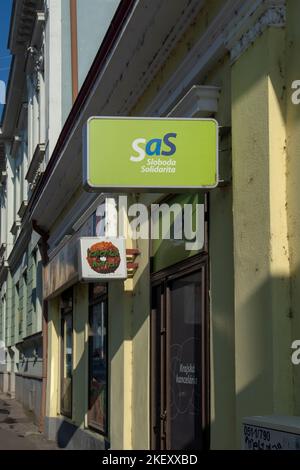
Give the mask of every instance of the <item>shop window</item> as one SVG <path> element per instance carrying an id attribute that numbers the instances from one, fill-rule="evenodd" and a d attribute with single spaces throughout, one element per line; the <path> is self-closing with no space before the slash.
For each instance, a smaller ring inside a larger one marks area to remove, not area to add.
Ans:
<path id="1" fill-rule="evenodd" d="M 71 289 L 62 294 L 61 299 L 61 414 L 70 418 L 72 417 L 72 393 L 73 371 L 73 291 Z"/>
<path id="2" fill-rule="evenodd" d="M 206 240 L 204 240 L 204 246 L 198 250 L 190 248 L 191 242 L 199 241 L 202 233 L 201 229 L 204 222 L 201 218 L 198 207 L 206 205 L 206 195 L 197 193 L 195 194 L 184 194 L 167 197 L 160 203 L 160 207 L 164 205 L 171 210 L 164 213 L 159 211 L 158 218 L 157 232 L 158 237 L 151 240 L 151 271 L 156 272 L 160 271 L 194 256 L 200 252 L 207 251 Z M 177 212 L 177 223 L 181 218 L 181 222 L 179 225 L 180 229 L 179 233 L 175 236 L 175 214 L 171 209 L 176 206 L 181 207 L 181 213 Z M 195 239 L 186 238 L 186 232 L 193 231 Z M 162 234 L 166 234 L 169 228 L 170 233 L 170 237 L 162 237 Z M 155 229 L 152 221 L 151 230 Z M 191 212 L 191 221 L 188 216 Z M 187 220 L 185 222 L 185 211 Z M 207 238 L 205 233 L 204 238 Z"/>
<path id="3" fill-rule="evenodd" d="M 107 338 L 107 307 L 108 303 L 107 296 L 107 286 L 100 284 L 91 284 L 89 294 L 89 385 L 89 397 L 88 426 L 103 434 L 107 435 L 107 426 L 108 392 L 107 388 L 108 380 Z"/>

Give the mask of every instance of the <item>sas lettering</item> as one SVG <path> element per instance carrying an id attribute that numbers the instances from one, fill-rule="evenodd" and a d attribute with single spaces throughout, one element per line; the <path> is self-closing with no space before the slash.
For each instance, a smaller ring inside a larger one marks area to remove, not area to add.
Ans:
<path id="1" fill-rule="evenodd" d="M 171 140 L 177 137 L 177 133 L 168 133 L 161 139 L 155 138 L 148 141 L 143 138 L 138 138 L 133 141 L 132 146 L 133 150 L 138 154 L 130 156 L 130 160 L 134 162 L 139 162 L 143 160 L 146 156 L 165 156 L 169 157 L 173 155 L 176 151 L 176 146 Z"/>

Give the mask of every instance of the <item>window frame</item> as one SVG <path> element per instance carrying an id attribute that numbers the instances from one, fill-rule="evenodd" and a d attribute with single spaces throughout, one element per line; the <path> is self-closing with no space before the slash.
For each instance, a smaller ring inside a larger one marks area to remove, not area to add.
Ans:
<path id="1" fill-rule="evenodd" d="M 164 366 L 161 371 L 165 378 L 161 374 L 161 381 L 165 388 L 163 392 L 166 405 L 167 416 L 171 415 L 168 404 L 170 401 L 168 390 L 170 385 L 166 372 L 169 363 L 168 338 L 166 337 L 167 327 L 170 332 L 171 313 L 170 308 L 170 302 L 166 300 L 170 293 L 170 283 L 178 279 L 183 278 L 196 272 L 201 273 L 203 294 L 202 301 L 202 329 L 201 333 L 202 341 L 201 373 L 202 405 L 203 429 L 203 449 L 206 450 L 210 448 L 210 431 L 211 423 L 210 402 L 211 390 L 210 367 L 210 349 L 211 345 L 210 334 L 210 304 L 209 293 L 210 289 L 209 278 L 209 258 L 208 253 L 202 252 L 194 256 L 157 272 L 151 274 L 151 304 L 150 327 L 150 407 L 149 411 L 150 421 L 150 445 L 152 450 L 170 450 L 170 426 L 169 417 L 165 421 L 165 429 L 162 433 L 162 423 L 158 424 L 157 415 L 155 409 L 157 398 L 157 372 L 155 360 L 157 356 L 157 328 L 161 331 L 161 335 L 164 335 L 163 344 L 165 360 Z M 154 295 L 155 289 L 160 289 L 161 305 L 162 310 L 160 314 L 160 319 L 157 324 L 156 311 L 153 307 L 155 303 Z M 157 436 L 157 429 L 161 429 L 160 430 Z"/>

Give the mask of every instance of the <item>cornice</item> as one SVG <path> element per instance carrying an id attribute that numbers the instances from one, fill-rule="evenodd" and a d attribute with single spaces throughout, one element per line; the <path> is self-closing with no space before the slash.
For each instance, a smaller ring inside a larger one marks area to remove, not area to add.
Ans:
<path id="1" fill-rule="evenodd" d="M 175 106 L 177 101 L 196 83 L 200 83 L 201 79 L 211 66 L 223 57 L 227 52 L 225 44 L 224 32 L 231 20 L 244 3 L 242 0 L 226 0 L 217 14 L 199 38 L 186 57 L 176 69 L 173 74 L 161 89 L 159 90 L 154 99 L 144 111 L 144 116 L 164 116 Z"/>
<path id="2" fill-rule="evenodd" d="M 191 0 L 188 2 L 182 2 L 183 7 L 180 16 L 178 16 L 176 22 L 169 29 L 165 29 L 164 36 L 161 47 L 150 59 L 146 71 L 145 69 L 137 70 L 135 83 L 129 96 L 123 105 L 119 110 L 119 115 L 127 115 L 135 105 L 138 99 L 145 91 L 160 69 L 166 61 L 178 41 L 188 26 L 203 7 L 205 3 L 205 0 Z M 147 35 L 152 34 L 152 30 L 158 27 L 164 28 L 164 20 L 160 16 L 161 4 L 159 1 L 153 13 L 152 12 L 144 32 L 142 38 L 136 48 L 145 48 L 145 54 L 147 54 L 147 47 L 144 42 Z M 161 24 L 157 19 L 158 17 L 161 21 Z M 145 15 L 147 15 L 147 11 L 145 11 Z"/>
<path id="3" fill-rule="evenodd" d="M 31 40 L 35 24 L 36 14 L 37 10 L 42 6 L 42 0 L 15 0 L 11 19 L 9 42 L 9 48 L 14 55 L 20 52 L 29 45 Z"/>
<path id="4" fill-rule="evenodd" d="M 238 59 L 242 53 L 246 51 L 251 44 L 269 27 L 284 27 L 286 22 L 286 4 L 285 0 L 264 0 L 266 1 L 246 2 L 243 11 L 248 6 L 248 10 L 240 12 L 240 13 L 228 26 L 228 33 L 225 41 L 226 47 L 230 52 L 230 56 L 232 64 Z"/>
<path id="5" fill-rule="evenodd" d="M 218 13 L 184 59 L 164 85 L 157 93 L 155 97 L 142 114 L 146 116 L 165 116 L 194 84 L 200 84 L 207 73 L 215 64 L 229 53 L 231 62 L 236 60 L 268 26 L 283 27 L 285 23 L 285 0 L 227 0 Z"/>
<path id="6" fill-rule="evenodd" d="M 11 272 L 15 271 L 23 255 L 30 240 L 32 230 L 27 211 L 27 217 L 25 214 L 24 220 L 23 218 L 21 229 L 19 233 L 16 241 L 14 245 L 13 249 L 9 255 L 7 262 Z"/>

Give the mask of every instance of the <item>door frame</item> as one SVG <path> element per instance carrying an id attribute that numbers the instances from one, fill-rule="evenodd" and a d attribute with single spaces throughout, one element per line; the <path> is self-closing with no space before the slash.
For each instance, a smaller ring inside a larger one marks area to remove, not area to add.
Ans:
<path id="1" fill-rule="evenodd" d="M 165 327 L 167 328 L 168 318 L 170 319 L 170 313 L 166 308 L 166 299 L 168 294 L 168 290 L 167 286 L 168 282 L 202 270 L 204 293 L 202 301 L 202 322 L 201 337 L 202 341 L 201 376 L 202 400 L 201 408 L 203 420 L 202 419 L 203 445 L 204 449 L 209 449 L 210 445 L 210 346 L 209 284 L 209 258 L 207 253 L 201 253 L 151 275 L 151 307 L 153 302 L 153 289 L 164 284 L 164 293 L 163 295 L 165 303 L 164 307 L 166 312 L 166 323 Z M 155 347 L 154 345 L 157 340 L 154 336 L 153 332 L 154 328 L 152 309 L 151 308 L 150 325 L 150 435 L 151 449 L 154 450 L 155 436 L 153 419 L 155 402 L 154 394 L 156 377 L 154 377 L 154 351 Z M 166 447 L 168 447 L 168 437 L 170 435 L 169 423 L 167 419 L 166 424 Z M 168 408 L 168 398 L 167 400 L 169 386 L 168 377 L 166 373 L 166 400 Z M 168 345 L 166 348 L 166 362 L 168 362 L 168 349 Z"/>
<path id="2" fill-rule="evenodd" d="M 91 292 L 93 284 L 89 284 L 89 312 L 88 325 L 90 330 L 91 326 L 91 322 L 93 313 L 93 307 L 100 303 L 104 302 L 106 311 L 105 319 L 106 337 L 106 345 L 105 349 L 106 359 L 106 402 L 106 425 L 104 430 L 94 422 L 91 421 L 89 416 L 90 408 L 90 387 L 92 367 L 91 368 L 92 339 L 89 332 L 88 339 L 88 402 L 87 423 L 87 427 L 93 431 L 96 432 L 105 437 L 108 437 L 109 413 L 109 359 L 108 354 L 109 350 L 108 345 L 108 338 L 109 332 L 108 323 L 108 284 L 103 283 L 105 284 L 106 292 L 92 299 Z"/>
<path id="3" fill-rule="evenodd" d="M 60 412 L 59 410 L 60 415 L 67 418 L 72 420 L 73 414 L 73 390 L 74 382 L 73 384 L 74 361 L 74 291 L 73 286 L 62 293 L 60 297 L 60 303 L 62 295 L 66 293 L 70 293 L 70 299 L 72 296 L 72 307 L 66 309 L 62 308 L 60 304 L 60 375 L 59 373 L 60 381 L 60 388 L 59 386 L 60 394 Z M 72 367 L 71 390 L 71 413 L 69 413 L 63 409 L 62 401 L 63 391 L 63 381 L 64 359 L 65 361 L 64 352 L 64 325 L 65 317 L 71 314 L 72 328 Z"/>

